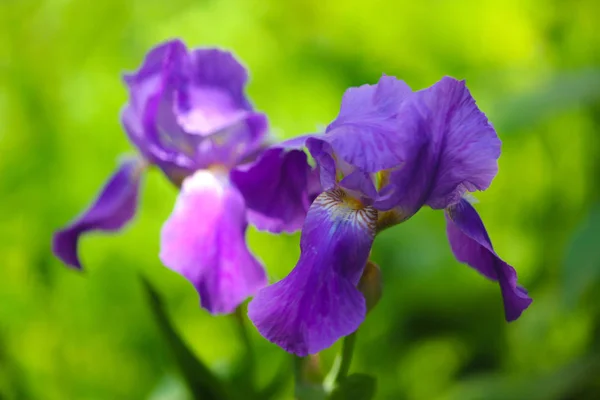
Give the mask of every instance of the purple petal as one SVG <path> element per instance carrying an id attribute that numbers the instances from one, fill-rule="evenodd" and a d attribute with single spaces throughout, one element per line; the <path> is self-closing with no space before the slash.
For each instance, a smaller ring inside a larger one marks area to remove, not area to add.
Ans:
<path id="1" fill-rule="evenodd" d="M 226 175 L 216 175 L 204 169 L 185 179 L 173 212 L 164 225 L 161 234 L 161 245 L 160 258 L 166 266 L 179 273 L 189 280 L 199 293 L 202 307 L 214 314 L 231 313 L 248 297 L 267 284 L 267 278 L 261 265 L 250 252 L 245 242 L 245 234 L 247 226 L 245 205 L 242 196 L 227 180 Z"/>
<path id="2" fill-rule="evenodd" d="M 320 186 L 318 182 L 318 175 L 307 162 L 307 155 L 301 150 L 288 151 L 277 146 L 266 150 L 256 162 L 232 170 L 230 176 L 232 181 L 241 192 L 246 202 L 249 221 L 259 229 L 275 233 L 286 232 L 293 232 L 301 228 L 308 209 L 317 191 L 320 192 Z"/>
<path id="3" fill-rule="evenodd" d="M 297 265 L 286 278 L 261 290 L 249 304 L 248 315 L 264 337 L 289 352 L 302 356 L 316 353 L 330 346 L 338 339 L 355 331 L 365 318 L 365 299 L 356 287 L 368 259 L 375 232 L 376 211 L 372 207 L 358 209 L 341 190 L 337 189 L 320 194 L 310 208 L 303 228 L 301 240 L 301 255 Z"/>
<path id="4" fill-rule="evenodd" d="M 378 194 L 370 174 L 358 170 L 354 170 L 343 178 L 339 183 L 341 187 L 353 192 L 362 199 L 363 203 L 371 205 L 373 199 L 377 198 Z"/>
<path id="5" fill-rule="evenodd" d="M 409 87 L 403 82 L 393 77 L 383 76 L 376 85 L 366 85 L 356 88 L 348 89 L 344 95 L 340 112 L 336 120 L 329 125 L 324 139 L 330 143 L 336 156 L 365 172 L 374 172 L 399 166 L 405 161 L 415 148 L 419 146 L 423 139 L 418 132 L 419 117 L 411 107 L 404 107 L 405 100 L 410 97 L 412 93 Z"/>
<path id="6" fill-rule="evenodd" d="M 465 191 L 486 190 L 498 171 L 497 160 L 500 155 L 501 143 L 494 129 L 484 114 L 479 109 L 464 82 L 446 76 L 433 86 L 418 93 L 418 106 L 421 114 L 427 116 L 427 123 L 432 135 L 431 144 L 433 153 L 438 154 L 428 194 L 427 203 L 432 208 L 441 209 L 459 201 Z"/>
<path id="7" fill-rule="evenodd" d="M 130 102 L 136 113 L 141 116 L 148 100 L 152 96 L 158 91 L 162 83 L 162 76 L 165 66 L 166 60 L 170 57 L 182 58 L 186 57 L 187 52 L 185 44 L 179 40 L 171 40 L 154 47 L 146 56 L 142 65 L 136 72 L 124 75 L 124 80 L 129 89 L 130 95 Z"/>
<path id="8" fill-rule="evenodd" d="M 123 112 L 122 120 L 129 137 L 147 159 L 160 166 L 173 182 L 179 182 L 193 170 L 205 168 L 211 164 L 219 163 L 230 167 L 259 148 L 267 130 L 266 116 L 253 111 L 243 92 L 248 77 L 245 69 L 230 53 L 216 49 L 199 49 L 188 52 L 182 41 L 170 41 L 151 50 L 138 72 L 124 76 L 130 92 L 130 103 Z"/>
<path id="9" fill-rule="evenodd" d="M 452 250 L 458 261 L 465 263 L 474 268 L 488 278 L 499 282 L 503 296 L 506 319 L 512 321 L 518 318 L 521 314 L 532 302 L 525 289 L 517 285 L 517 277 L 515 269 L 501 259 L 495 252 L 483 223 L 476 211 L 470 203 L 464 199 L 446 210 L 447 233 Z"/>
<path id="10" fill-rule="evenodd" d="M 149 161 L 158 165 L 165 170 L 174 169 L 190 169 L 198 138 L 188 134 L 180 127 L 173 112 L 173 104 L 177 90 L 189 84 L 190 65 L 186 47 L 182 41 L 172 40 L 157 46 L 149 52 L 139 70 L 134 73 L 125 75 L 124 79 L 128 87 L 130 101 L 123 111 L 121 118 L 126 131 L 131 141 Z"/>
<path id="11" fill-rule="evenodd" d="M 390 171 L 389 186 L 380 193 L 381 197 L 373 204 L 380 210 L 395 208 L 397 213 L 409 217 L 426 204 L 433 208 L 445 208 L 459 201 L 465 192 L 486 189 L 497 172 L 497 160 L 500 154 L 500 141 L 484 114 L 478 109 L 464 82 L 446 77 L 431 87 L 417 93 L 405 102 L 406 108 L 412 108 L 415 113 L 421 116 L 419 135 L 425 140 L 420 147 L 415 147 L 401 167 Z"/>
<path id="12" fill-rule="evenodd" d="M 333 154 L 333 150 L 331 146 L 327 141 L 323 140 L 323 135 L 320 136 L 310 137 L 306 139 L 306 146 L 312 156 L 315 160 L 319 169 L 320 180 L 323 190 L 328 190 L 333 189 L 336 183 L 336 162 Z"/>
<path id="13" fill-rule="evenodd" d="M 133 217 L 137 208 L 140 179 L 143 165 L 140 159 L 128 159 L 121 164 L 119 168 L 111 177 L 102 189 L 98 197 L 87 210 L 67 227 L 55 233 L 53 240 L 53 253 L 67 265 L 80 269 L 82 268 L 77 249 L 80 236 L 88 231 L 117 231 L 124 227 Z"/>
<path id="14" fill-rule="evenodd" d="M 229 94 L 232 101 L 236 108 L 251 111 L 252 108 L 244 94 L 245 85 L 248 79 L 248 74 L 246 68 L 234 57 L 232 53 L 216 49 L 198 49 L 191 52 L 194 84 L 198 86 L 218 88 Z"/>
<path id="15" fill-rule="evenodd" d="M 205 168 L 215 164 L 220 164 L 228 167 L 232 167 L 251 156 L 257 154 L 257 150 L 263 146 L 264 137 L 268 129 L 268 121 L 264 114 L 253 112 L 246 112 L 243 118 L 231 125 L 205 138 L 198 146 L 196 158 L 197 158 L 196 165 L 200 168 Z"/>

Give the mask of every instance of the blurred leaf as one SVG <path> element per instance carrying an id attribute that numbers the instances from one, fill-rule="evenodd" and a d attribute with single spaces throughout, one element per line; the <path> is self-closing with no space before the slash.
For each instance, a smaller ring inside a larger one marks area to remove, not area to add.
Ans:
<path id="1" fill-rule="evenodd" d="M 286 384 L 289 382 L 289 378 L 292 373 L 292 369 L 289 362 L 283 362 L 278 369 L 278 371 L 270 382 L 257 394 L 257 398 L 266 400 L 268 399 L 275 398 L 284 389 Z M 289 361 L 288 356 L 284 360 Z"/>
<path id="2" fill-rule="evenodd" d="M 150 307 L 162 333 L 169 347 L 192 394 L 194 399 L 213 400 L 221 400 L 229 398 L 225 389 L 222 383 L 192 352 L 178 335 L 165 312 L 159 295 L 146 278 L 142 277 L 143 286 L 148 296 Z"/>
<path id="3" fill-rule="evenodd" d="M 563 281 L 564 289 L 564 298 L 567 305 L 574 306 L 593 284 L 600 280 L 600 246 L 598 240 L 600 236 L 600 205 L 596 205 L 585 218 L 576 231 L 570 244 L 567 249 L 564 265 L 564 277 Z"/>
<path id="4" fill-rule="evenodd" d="M 369 400 L 373 399 L 376 391 L 376 380 L 374 377 L 364 374 L 352 374 L 345 379 L 343 383 L 335 388 L 330 396 L 330 400 Z"/>
<path id="5" fill-rule="evenodd" d="M 501 374 L 489 374 L 457 385 L 456 389 L 441 399 L 448 400 L 478 400 L 482 399 L 491 400 L 560 400 L 570 398 L 580 398 L 568 395 L 578 391 L 585 381 L 596 381 L 599 363 L 598 359 L 591 356 L 577 361 L 546 374 L 537 377 L 509 376 Z"/>
<path id="6" fill-rule="evenodd" d="M 495 124 L 500 131 L 511 132 L 534 125 L 546 117 L 558 112 L 583 104 L 588 104 L 600 100 L 600 70 L 592 69 L 558 74 L 536 90 L 520 94 L 501 101 L 493 107 L 496 109 Z"/>
<path id="7" fill-rule="evenodd" d="M 190 399 L 188 391 L 183 382 L 177 377 L 169 375 L 165 375 L 158 383 L 154 390 L 148 398 L 148 400 L 186 400 Z"/>

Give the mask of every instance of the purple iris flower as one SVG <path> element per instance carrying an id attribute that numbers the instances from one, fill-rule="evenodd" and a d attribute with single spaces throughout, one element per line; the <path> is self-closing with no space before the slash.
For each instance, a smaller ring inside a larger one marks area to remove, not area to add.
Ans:
<path id="1" fill-rule="evenodd" d="M 316 353 L 330 346 L 338 339 L 355 331 L 364 319 L 366 312 L 365 300 L 357 286 L 369 257 L 373 241 L 378 232 L 408 219 L 424 206 L 445 210 L 449 242 L 457 259 L 471 266 L 488 278 L 499 282 L 504 301 L 506 320 L 515 320 L 532 303 L 526 291 L 518 286 L 515 270 L 496 254 L 480 217 L 465 197 L 468 192 L 487 189 L 496 173 L 501 144 L 493 127 L 476 105 L 464 82 L 446 77 L 429 88 L 414 93 L 404 82 L 389 76 L 383 76 L 377 84 L 348 89 L 344 95 L 339 115 L 327 128 L 325 134 L 305 137 L 306 145 L 319 167 L 323 191 L 312 204 L 305 219 L 300 243 L 301 255 L 297 265 L 286 278 L 259 291 L 249 305 L 249 316 L 263 336 L 287 351 L 302 356 Z"/>
<path id="2" fill-rule="evenodd" d="M 139 71 L 124 76 L 129 92 L 129 101 L 122 113 L 122 122 L 130 140 L 137 148 L 141 157 L 124 161 L 101 191 L 97 199 L 84 214 L 54 236 L 53 251 L 67 265 L 81 269 L 77 248 L 79 237 L 89 231 L 116 231 L 124 227 L 133 217 L 137 208 L 141 174 L 147 166 L 156 166 L 181 189 L 172 214 L 162 228 L 160 258 L 165 265 L 187 278 L 199 292 L 202 307 L 215 314 L 232 312 L 239 304 L 267 283 L 266 271 L 246 246 L 245 234 L 248 223 L 254 224 L 257 228 L 275 233 L 299 230 L 313 197 L 309 192 L 321 191 L 317 171 L 308 166 L 306 154 L 300 149 L 284 145 L 267 146 L 267 120 L 264 114 L 254 111 L 244 93 L 248 72 L 230 53 L 216 49 L 196 49 L 188 51 L 182 41 L 174 40 L 160 45 L 150 51 Z"/>

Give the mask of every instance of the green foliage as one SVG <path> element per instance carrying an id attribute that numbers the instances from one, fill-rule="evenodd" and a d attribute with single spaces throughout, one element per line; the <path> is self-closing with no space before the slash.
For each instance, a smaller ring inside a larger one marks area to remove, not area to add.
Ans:
<path id="1" fill-rule="evenodd" d="M 376 380 L 374 377 L 364 374 L 354 374 L 347 377 L 342 384 L 335 388 L 329 398 L 332 400 L 370 400 L 374 398 L 376 390 Z"/>
<path id="2" fill-rule="evenodd" d="M 570 306 L 574 306 L 592 287 L 597 286 L 600 282 L 600 207 L 596 205 L 591 211 L 590 214 L 585 216 L 582 222 L 574 234 L 571 242 L 567 249 L 566 259 L 564 265 L 564 281 L 565 299 Z"/>
<path id="3" fill-rule="evenodd" d="M 147 279 L 142 278 L 142 283 L 148 297 L 148 302 L 157 324 L 164 337 L 166 343 L 172 352 L 180 371 L 190 390 L 195 400 L 225 400 L 229 397 L 221 382 L 192 352 L 182 340 L 174 329 L 162 305 L 159 295 Z"/>

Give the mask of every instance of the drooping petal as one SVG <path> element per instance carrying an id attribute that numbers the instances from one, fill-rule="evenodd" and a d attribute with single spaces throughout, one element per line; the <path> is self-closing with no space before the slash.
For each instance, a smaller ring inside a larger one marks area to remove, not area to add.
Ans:
<path id="1" fill-rule="evenodd" d="M 263 336 L 287 351 L 300 356 L 316 353 L 330 346 L 338 339 L 355 331 L 366 317 L 365 299 L 356 287 L 367 261 L 375 233 L 376 211 L 369 207 L 363 208 L 355 204 L 339 189 L 320 194 L 310 207 L 303 229 L 301 240 L 301 255 L 297 265 L 286 278 L 261 290 L 249 304 L 248 315 Z"/>
<path id="2" fill-rule="evenodd" d="M 459 201 L 465 191 L 486 190 L 498 171 L 497 160 L 500 155 L 501 143 L 494 129 L 483 112 L 480 111 L 464 82 L 446 76 L 433 86 L 418 93 L 419 99 L 416 104 L 421 114 L 427 116 L 427 124 L 432 134 L 432 150 L 438 156 L 428 193 L 427 204 L 432 208 L 441 209 Z"/>
<path id="3" fill-rule="evenodd" d="M 383 76 L 376 85 L 366 85 L 356 88 L 347 89 L 343 99 L 340 113 L 336 119 L 329 125 L 324 139 L 330 143 L 336 155 L 351 165 L 363 171 L 369 173 L 396 167 L 405 162 L 410 154 L 421 145 L 423 139 L 419 133 L 419 119 L 411 105 L 404 107 L 405 100 L 413 95 L 410 88 L 403 82 L 393 77 Z"/>
<path id="4" fill-rule="evenodd" d="M 525 289 L 517 285 L 517 277 L 515 269 L 500 258 L 494 251 L 489 237 L 481 219 L 471 204 L 464 199 L 446 210 L 447 234 L 453 252 L 458 261 L 465 263 L 474 268 L 488 278 L 499 282 L 503 298 L 506 318 L 509 321 L 517 319 L 521 314 L 532 302 Z"/>
<path id="5" fill-rule="evenodd" d="M 300 150 L 288 150 L 280 146 L 273 146 L 265 151 L 254 163 L 238 167 L 231 171 L 230 176 L 232 181 L 241 192 L 246 202 L 249 221 L 259 229 L 275 233 L 286 232 L 293 232 L 301 228 L 308 209 L 313 199 L 321 191 L 317 172 L 308 164 L 306 154 Z"/>
<path id="6" fill-rule="evenodd" d="M 266 275 L 261 265 L 249 250 L 245 242 L 245 234 L 247 226 L 244 199 L 237 189 L 228 182 L 226 174 L 201 170 L 184 180 L 181 191 L 172 214 L 164 225 L 161 234 L 161 243 L 160 258 L 165 265 L 184 276 L 194 285 L 200 296 L 201 306 L 213 314 L 223 314 L 233 312 L 237 306 L 267 283 Z"/>
<path id="7" fill-rule="evenodd" d="M 117 231 L 124 227 L 133 217 L 137 208 L 141 173 L 144 167 L 142 161 L 138 159 L 128 159 L 123 162 L 102 189 L 99 195 L 92 205 L 78 218 L 65 228 L 55 233 L 53 240 L 53 253 L 67 265 L 80 269 L 82 265 L 78 256 L 78 242 L 81 235 L 91 231 Z"/>

